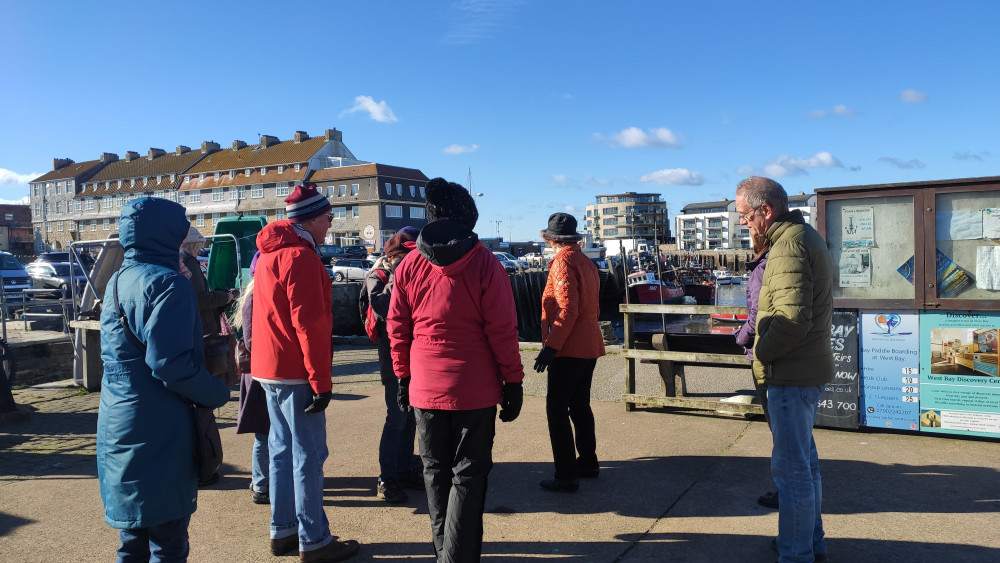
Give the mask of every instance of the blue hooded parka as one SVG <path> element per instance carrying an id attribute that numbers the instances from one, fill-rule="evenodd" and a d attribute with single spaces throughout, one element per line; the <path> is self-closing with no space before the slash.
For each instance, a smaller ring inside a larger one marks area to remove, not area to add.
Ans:
<path id="1" fill-rule="evenodd" d="M 188 516 L 196 510 L 197 480 L 194 459 L 194 429 L 191 402 L 207 407 L 220 407 L 229 400 L 229 389 L 204 369 L 202 332 L 193 285 L 179 271 L 179 248 L 190 227 L 183 206 L 165 199 L 145 197 L 124 205 L 119 222 L 119 241 L 126 252 L 122 267 L 108 282 L 101 313 L 101 355 L 104 366 L 97 433 L 97 466 L 106 522 L 115 529 L 146 528 Z M 116 312 L 114 291 L 117 281 L 118 301 L 142 347 L 127 335 Z"/>

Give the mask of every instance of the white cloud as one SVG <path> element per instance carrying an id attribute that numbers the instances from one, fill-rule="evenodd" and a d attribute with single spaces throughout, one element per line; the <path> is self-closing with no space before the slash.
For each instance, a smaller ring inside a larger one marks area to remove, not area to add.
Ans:
<path id="1" fill-rule="evenodd" d="M 355 98 L 355 105 L 349 109 L 341 113 L 341 116 L 348 114 L 359 112 L 367 112 L 372 119 L 379 122 L 385 123 L 399 121 L 385 101 L 375 102 L 371 96 L 364 95 L 360 95 Z"/>
<path id="2" fill-rule="evenodd" d="M 566 213 L 575 214 L 573 213 L 581 212 L 582 210 L 573 205 L 568 204 L 564 206 L 563 211 Z"/>
<path id="3" fill-rule="evenodd" d="M 19 186 L 28 184 L 32 180 L 42 175 L 43 174 L 35 172 L 27 174 L 20 174 L 13 171 L 2 168 L 0 168 L 0 186 Z"/>
<path id="4" fill-rule="evenodd" d="M 738 174 L 745 176 L 760 174 L 773 178 L 788 176 L 797 176 L 807 174 L 807 168 L 844 168 L 843 164 L 829 152 L 821 151 L 808 158 L 799 158 L 788 155 L 781 155 L 770 161 L 759 171 L 750 166 L 740 166 L 737 170 Z"/>
<path id="5" fill-rule="evenodd" d="M 553 174 L 551 179 L 555 182 L 560 183 L 564 182 L 566 179 L 566 175 L 564 174 Z"/>
<path id="6" fill-rule="evenodd" d="M 459 154 L 471 152 L 475 152 L 479 147 L 477 144 L 467 145 L 452 144 L 444 148 L 442 152 L 449 154 Z"/>
<path id="7" fill-rule="evenodd" d="M 0 199 L 0 205 L 28 205 L 30 202 L 30 198 L 27 196 L 19 200 L 14 200 Z"/>
<path id="8" fill-rule="evenodd" d="M 587 183 L 603 187 L 608 187 L 612 184 L 610 180 L 596 178 L 588 174 L 585 176 L 585 180 Z"/>
<path id="9" fill-rule="evenodd" d="M 451 4 L 452 17 L 453 21 L 450 30 L 442 39 L 442 43 L 452 45 L 465 45 L 477 43 L 495 36 L 515 14 L 525 0 L 459 0 Z"/>
<path id="10" fill-rule="evenodd" d="M 882 157 L 877 160 L 902 169 L 923 169 L 926 165 L 917 159 L 913 159 L 908 161 L 904 161 L 900 159 L 892 157 Z"/>
<path id="11" fill-rule="evenodd" d="M 928 97 L 927 94 L 913 89 L 902 90 L 899 96 L 900 101 L 904 103 L 914 103 L 921 104 L 926 102 Z"/>
<path id="12" fill-rule="evenodd" d="M 805 117 L 808 119 L 819 119 L 833 116 L 848 117 L 852 117 L 860 115 L 860 111 L 842 104 L 837 104 L 830 110 L 823 109 L 810 111 Z"/>
<path id="13" fill-rule="evenodd" d="M 611 134 L 607 139 L 610 143 L 626 148 L 651 147 L 659 147 L 678 148 L 682 145 L 679 139 L 673 132 L 666 128 L 655 128 L 644 131 L 637 127 L 629 127 L 620 132 Z M 599 139 L 605 139 L 601 134 L 594 135 Z"/>
<path id="14" fill-rule="evenodd" d="M 699 172 L 689 170 L 681 168 L 664 169 L 640 176 L 639 181 L 647 183 L 653 183 L 663 185 L 672 185 L 676 186 L 685 185 L 700 185 L 704 183 L 704 179 Z"/>

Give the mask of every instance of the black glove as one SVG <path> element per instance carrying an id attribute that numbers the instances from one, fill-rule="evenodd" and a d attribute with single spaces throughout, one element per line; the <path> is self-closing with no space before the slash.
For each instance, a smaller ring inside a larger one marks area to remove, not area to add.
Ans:
<path id="1" fill-rule="evenodd" d="M 504 383 L 502 391 L 503 397 L 500 405 L 501 409 L 499 417 L 502 422 L 510 422 L 514 420 L 519 416 L 523 403 L 523 387 L 521 382 L 516 383 Z"/>
<path id="2" fill-rule="evenodd" d="M 557 351 L 553 348 L 546 346 L 538 355 L 535 360 L 534 367 L 535 371 L 539 373 L 544 372 L 555 358 Z"/>
<path id="3" fill-rule="evenodd" d="M 397 404 L 401 412 L 408 413 L 412 411 L 412 407 L 410 406 L 409 391 L 410 377 L 399 379 L 399 385 L 397 393 Z"/>
<path id="4" fill-rule="evenodd" d="M 237 300 L 240 296 L 241 292 L 239 288 L 233 288 L 229 290 L 229 292 L 231 296 L 231 301 L 233 301 Z"/>
<path id="5" fill-rule="evenodd" d="M 303 411 L 308 414 L 316 413 L 324 411 L 328 406 L 332 397 L 332 392 L 328 391 L 313 396 L 313 402 Z"/>

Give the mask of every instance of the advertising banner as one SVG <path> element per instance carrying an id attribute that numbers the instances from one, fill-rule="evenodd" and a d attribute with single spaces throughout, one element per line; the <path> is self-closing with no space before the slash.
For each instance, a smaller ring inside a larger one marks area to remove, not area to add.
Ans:
<path id="1" fill-rule="evenodd" d="M 995 437 L 1000 437 L 1000 378 L 998 374 L 998 341 L 1000 337 L 1000 313 L 976 311 L 934 311 L 921 314 L 920 431 Z"/>
<path id="2" fill-rule="evenodd" d="M 834 357 L 835 373 L 833 381 L 825 386 L 819 400 L 815 424 L 817 426 L 844 428 L 854 429 L 858 427 L 858 400 L 859 396 L 858 377 L 859 373 L 858 342 L 858 317 L 855 311 L 835 310 L 833 314 L 831 333 L 831 345 Z"/>
<path id="3" fill-rule="evenodd" d="M 860 334 L 861 347 L 860 424 L 864 426 L 919 431 L 920 380 L 919 373 L 920 317 L 914 312 L 861 311 Z"/>

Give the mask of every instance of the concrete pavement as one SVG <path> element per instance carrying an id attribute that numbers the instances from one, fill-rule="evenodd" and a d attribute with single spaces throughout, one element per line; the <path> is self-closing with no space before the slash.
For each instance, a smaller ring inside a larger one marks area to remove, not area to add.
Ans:
<path id="1" fill-rule="evenodd" d="M 777 531 L 777 513 L 756 505 L 755 498 L 769 488 L 770 434 L 764 421 L 643 410 L 627 413 L 619 402 L 595 401 L 601 478 L 583 481 L 576 494 L 552 494 L 536 485 L 552 471 L 544 408 L 544 378 L 531 373 L 526 381 L 527 396 L 520 419 L 498 426 L 485 520 L 484 559 L 488 561 L 564 560 L 605 562 L 688 561 L 774 561 L 768 544 Z M 824 477 L 824 509 L 831 561 L 1000 561 L 1000 537 L 996 532 L 1000 504 L 1000 442 L 885 433 L 820 430 L 815 431 Z M 52 385 L 15 391 L 16 402 L 37 409 L 27 422 L 0 422 L 0 561 L 109 561 L 117 545 L 117 532 L 104 524 L 94 461 L 94 437 L 99 395 Z M 411 490 L 409 502 L 391 506 L 375 497 L 376 454 L 384 408 L 372 347 L 338 346 L 334 364 L 335 400 L 327 412 L 330 457 L 326 465 L 325 504 L 333 533 L 363 543 L 358 561 L 395 560 L 432 561 L 425 497 Z M 199 507 L 191 522 L 191 562 L 291 561 L 270 556 L 267 545 L 269 507 L 251 504 L 248 487 L 251 435 L 235 435 L 236 392 L 231 402 L 218 411 L 227 461 L 221 483 L 199 493 Z M 599 375 L 600 396 L 614 395 L 616 371 L 613 367 Z M 535 352 L 524 351 L 526 365 Z M 640 385 L 656 386 L 656 377 Z"/>

